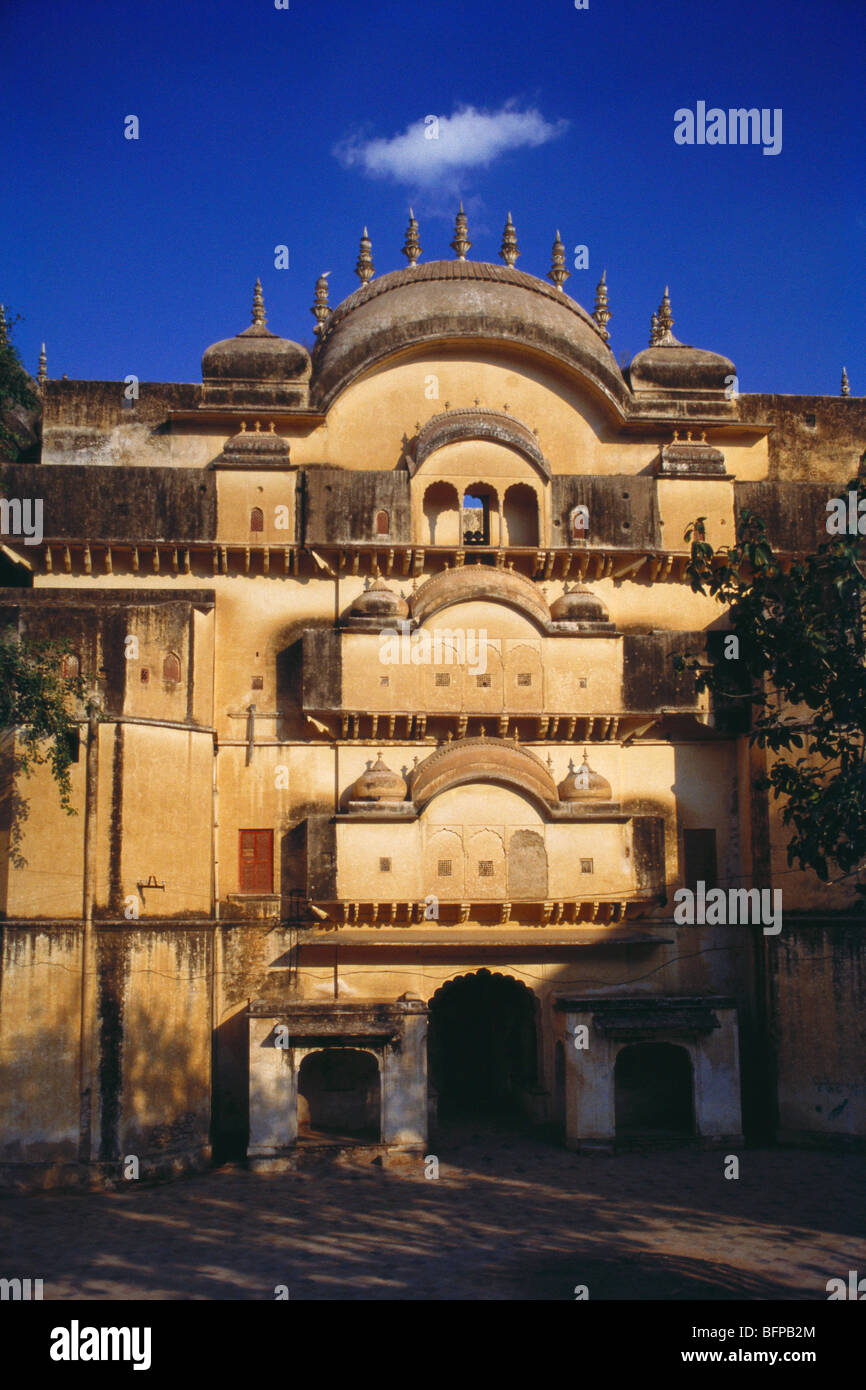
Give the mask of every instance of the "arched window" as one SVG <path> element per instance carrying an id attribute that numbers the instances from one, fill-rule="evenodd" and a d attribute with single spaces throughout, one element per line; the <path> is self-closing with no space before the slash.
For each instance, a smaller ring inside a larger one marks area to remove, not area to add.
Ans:
<path id="1" fill-rule="evenodd" d="M 61 677 L 64 679 L 72 679 L 77 678 L 80 674 L 80 661 L 78 656 L 73 653 L 67 653 L 63 658 L 61 664 Z"/>
<path id="2" fill-rule="evenodd" d="M 390 530 L 389 514 L 385 511 L 378 511 L 376 517 L 376 525 L 375 527 L 377 535 L 388 535 Z"/>
<path id="3" fill-rule="evenodd" d="M 463 546 L 498 544 L 498 501 L 497 495 L 491 487 L 483 483 L 474 483 L 464 491 L 461 513 L 462 519 L 461 532 Z M 492 525 L 493 518 L 497 519 L 496 529 Z"/>
<path id="4" fill-rule="evenodd" d="M 262 508 L 255 507 L 251 510 L 250 517 L 250 532 L 263 532 L 264 528 L 264 521 Z"/>
<path id="5" fill-rule="evenodd" d="M 169 653 L 164 657 L 163 668 L 163 679 L 166 683 L 175 684 L 179 683 L 181 679 L 181 665 L 179 657 L 173 653 Z"/>

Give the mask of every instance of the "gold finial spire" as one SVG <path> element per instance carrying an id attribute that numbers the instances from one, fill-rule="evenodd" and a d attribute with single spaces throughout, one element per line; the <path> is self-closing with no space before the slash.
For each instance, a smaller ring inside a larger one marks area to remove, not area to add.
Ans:
<path id="1" fill-rule="evenodd" d="M 368 233 L 367 227 L 365 225 L 360 242 L 359 254 L 355 269 L 356 274 L 364 286 L 368 284 L 374 276 L 374 268 L 372 256 L 372 245 Z"/>
<path id="2" fill-rule="evenodd" d="M 410 268 L 414 268 L 422 252 L 418 232 L 418 223 L 414 216 L 413 208 L 409 208 L 409 222 L 402 250 L 402 254 L 407 258 Z"/>
<path id="3" fill-rule="evenodd" d="M 259 278 L 257 278 L 254 289 L 252 315 L 252 325 L 259 326 L 265 327 L 266 323 L 265 310 L 261 283 Z"/>
<path id="4" fill-rule="evenodd" d="M 552 265 L 547 277 L 555 286 L 558 290 L 562 291 L 564 282 L 571 275 L 565 266 L 565 249 L 561 239 L 559 230 L 557 229 L 552 251 Z"/>
<path id="5" fill-rule="evenodd" d="M 315 317 L 317 321 L 314 331 L 315 336 L 320 336 L 325 330 L 326 322 L 332 311 L 329 302 L 328 276 L 332 273 L 329 271 L 324 273 L 316 280 L 314 304 L 310 311 Z"/>
<path id="6" fill-rule="evenodd" d="M 502 242 L 499 254 L 504 263 L 510 267 L 514 266 L 520 254 L 517 241 L 516 232 L 512 220 L 510 210 L 507 215 L 507 221 L 503 233 Z"/>
<path id="7" fill-rule="evenodd" d="M 468 239 L 468 224 L 461 200 L 458 213 L 456 217 L 454 238 L 450 244 L 458 260 L 465 261 L 466 255 L 472 244 Z"/>
<path id="8" fill-rule="evenodd" d="M 41 390 L 47 379 L 47 359 L 44 341 L 41 346 L 38 362 L 38 369 L 37 382 Z"/>
<path id="9" fill-rule="evenodd" d="M 844 397 L 850 396 L 850 386 L 846 369 L 844 366 L 842 369 L 840 395 Z"/>
<path id="10" fill-rule="evenodd" d="M 606 281 L 606 268 L 596 289 L 595 305 L 592 317 L 599 327 L 605 342 L 609 340 L 609 333 L 606 325 L 610 321 L 611 315 L 609 308 Z"/>
<path id="11" fill-rule="evenodd" d="M 663 297 L 658 312 L 658 321 L 660 332 L 662 338 L 672 332 L 673 325 L 674 321 L 671 313 L 671 304 L 669 294 L 669 287 L 666 285 Z"/>

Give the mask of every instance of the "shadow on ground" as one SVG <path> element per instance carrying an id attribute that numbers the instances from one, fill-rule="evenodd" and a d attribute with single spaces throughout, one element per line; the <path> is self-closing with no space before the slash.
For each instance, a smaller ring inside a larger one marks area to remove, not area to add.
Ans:
<path id="1" fill-rule="evenodd" d="M 277 1285 L 287 1285 L 292 1299 L 504 1300 L 515 1299 L 572 1300 L 577 1286 L 587 1285 L 590 1299 L 826 1299 L 826 1281 L 866 1264 L 863 1236 L 866 1211 L 859 1156 L 783 1150 L 741 1151 L 739 1180 L 724 1179 L 725 1154 L 683 1151 L 580 1156 L 510 1128 L 453 1125 L 430 1142 L 439 1162 L 439 1179 L 425 1180 L 423 1162 L 390 1169 L 371 1163 L 319 1164 L 295 1174 L 265 1176 L 230 1166 L 169 1184 L 95 1195 L 48 1193 L 0 1201 L 0 1271 L 6 1277 L 42 1277 L 46 1299 L 272 1299 Z"/>

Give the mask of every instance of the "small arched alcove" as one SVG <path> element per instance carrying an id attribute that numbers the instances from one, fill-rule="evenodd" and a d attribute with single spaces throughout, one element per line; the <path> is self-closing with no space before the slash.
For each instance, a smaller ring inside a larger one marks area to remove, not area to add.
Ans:
<path id="1" fill-rule="evenodd" d="M 368 1052 L 347 1048 L 329 1048 L 306 1055 L 301 1062 L 298 1079 L 298 1121 L 299 1135 L 336 1135 L 377 1142 L 380 1137 L 380 1075 L 376 1058 Z"/>
<path id="2" fill-rule="evenodd" d="M 692 1063 L 686 1048 L 678 1044 L 646 1041 L 627 1045 L 618 1052 L 615 1065 L 615 1117 L 617 1138 L 663 1135 L 687 1136 L 694 1133 L 694 1104 Z"/>
<path id="3" fill-rule="evenodd" d="M 460 500 L 456 487 L 448 482 L 440 480 L 431 484 L 424 493 L 423 507 L 429 544 L 433 546 L 452 546 L 460 544 Z"/>

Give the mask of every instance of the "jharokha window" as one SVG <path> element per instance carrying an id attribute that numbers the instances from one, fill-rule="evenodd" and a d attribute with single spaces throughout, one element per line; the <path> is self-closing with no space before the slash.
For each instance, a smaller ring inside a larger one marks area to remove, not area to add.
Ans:
<path id="1" fill-rule="evenodd" d="M 64 679 L 70 679 L 77 678 L 80 674 L 80 662 L 79 658 L 76 654 L 70 653 L 64 656 L 61 663 L 61 677 Z"/>
<path id="2" fill-rule="evenodd" d="M 273 830 L 240 830 L 239 835 L 239 882 L 240 892 L 269 894 L 273 893 Z"/>
<path id="3" fill-rule="evenodd" d="M 389 514 L 385 511 L 379 511 L 376 516 L 376 534 L 381 535 L 388 535 L 390 530 Z"/>
<path id="4" fill-rule="evenodd" d="M 250 532 L 263 532 L 264 528 L 263 510 L 259 507 L 255 507 L 251 510 L 250 517 Z"/>

